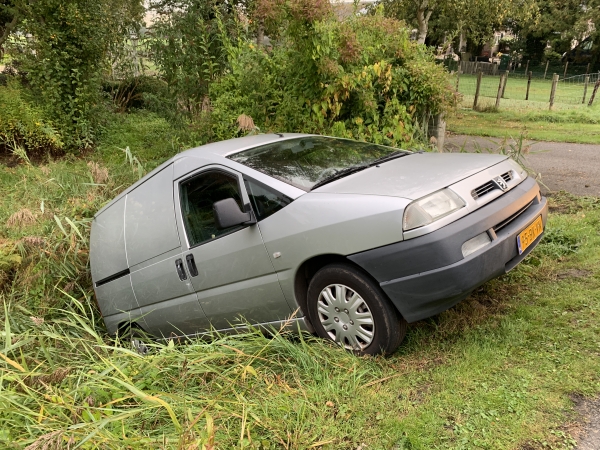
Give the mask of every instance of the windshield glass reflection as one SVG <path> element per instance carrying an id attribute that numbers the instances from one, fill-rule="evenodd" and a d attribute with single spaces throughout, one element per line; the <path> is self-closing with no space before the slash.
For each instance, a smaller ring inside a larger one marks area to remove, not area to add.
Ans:
<path id="1" fill-rule="evenodd" d="M 314 185 L 344 169 L 352 167 L 367 165 L 399 150 L 389 147 L 344 139 L 314 136 L 291 139 L 254 148 L 230 155 L 228 158 L 304 190 L 309 191 Z"/>

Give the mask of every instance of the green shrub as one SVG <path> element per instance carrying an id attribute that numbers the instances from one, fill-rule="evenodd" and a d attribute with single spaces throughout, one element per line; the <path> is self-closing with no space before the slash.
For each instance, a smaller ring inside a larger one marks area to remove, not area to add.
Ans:
<path id="1" fill-rule="evenodd" d="M 16 83 L 8 83 L 8 86 L 0 86 L 0 132 L 0 150 L 14 150 L 18 146 L 24 148 L 28 154 L 56 154 L 61 152 L 63 148 L 63 141 L 60 134 L 49 121 L 45 120 L 41 110 L 33 105 L 25 99 L 20 89 Z"/>
<path id="2" fill-rule="evenodd" d="M 300 20 L 290 13 L 286 34 L 268 51 L 256 47 L 252 41 L 241 39 L 227 47 L 230 71 L 210 85 L 212 139 L 224 139 L 237 135 L 240 131 L 236 119 L 242 114 L 250 116 L 260 131 L 311 132 L 341 136 L 391 145 L 409 145 L 418 135 L 420 126 L 433 114 L 443 112 L 453 104 L 454 97 L 447 82 L 444 69 L 434 63 L 432 56 L 424 47 L 410 42 L 408 31 L 402 22 L 376 15 L 352 17 L 343 22 L 329 16 Z"/>
<path id="3" fill-rule="evenodd" d="M 132 109 L 139 109 L 148 108 L 149 104 L 148 99 L 153 98 L 164 100 L 167 96 L 167 84 L 162 80 L 158 78 L 145 75 L 134 77 L 129 77 L 120 81 L 105 81 L 103 84 L 103 90 L 109 94 L 120 111 L 128 111 Z"/>

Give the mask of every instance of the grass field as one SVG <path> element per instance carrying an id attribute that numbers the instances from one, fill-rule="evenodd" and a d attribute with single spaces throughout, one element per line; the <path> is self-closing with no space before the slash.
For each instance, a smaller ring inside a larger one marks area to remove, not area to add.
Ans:
<path id="1" fill-rule="evenodd" d="M 530 258 L 506 276 L 485 285 L 451 311 L 410 326 L 405 344 L 390 358 L 360 358 L 311 337 L 276 336 L 268 339 L 259 333 L 184 344 L 153 345 L 149 356 L 142 357 L 107 337 L 94 303 L 87 263 L 89 220 L 98 208 L 137 178 L 137 166 L 125 163 L 123 150 L 127 145 L 147 171 L 181 149 L 176 131 L 154 114 L 119 115 L 104 131 L 99 149 L 89 156 L 34 163 L 7 158 L 0 163 L 0 290 L 2 330 L 0 334 L 0 448 L 171 449 L 234 448 L 271 449 L 355 449 L 364 444 L 368 449 L 571 449 L 574 444 L 573 395 L 595 396 L 600 393 L 600 334 L 597 324 L 600 308 L 600 202 L 596 199 L 575 199 L 563 194 L 553 197 L 546 238 Z"/>
<path id="2" fill-rule="evenodd" d="M 514 137 L 524 133 L 533 140 L 565 142 L 600 144 L 600 93 L 592 107 L 580 104 L 583 93 L 582 86 L 571 84 L 560 86 L 557 92 L 557 100 L 552 111 L 549 110 L 549 81 L 532 80 L 529 102 L 524 100 L 527 80 L 522 78 L 509 78 L 506 88 L 505 99 L 501 99 L 500 108 L 496 110 L 495 105 L 498 82 L 498 77 L 484 77 L 478 103 L 478 111 L 472 110 L 475 88 L 474 75 L 461 75 L 459 91 L 464 95 L 458 109 L 448 119 L 448 130 L 457 134 L 478 135 L 494 137 Z M 587 98 L 591 93 L 591 86 Z"/>

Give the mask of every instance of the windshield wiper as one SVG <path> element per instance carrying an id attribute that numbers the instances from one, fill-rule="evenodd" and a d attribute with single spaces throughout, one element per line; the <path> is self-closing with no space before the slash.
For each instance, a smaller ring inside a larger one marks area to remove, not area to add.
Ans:
<path id="1" fill-rule="evenodd" d="M 318 182 L 310 188 L 313 190 L 319 187 L 329 183 L 337 179 L 342 178 L 350 174 L 366 169 L 371 165 L 358 165 L 345 168 L 338 171 L 332 175 Z"/>
<path id="2" fill-rule="evenodd" d="M 332 175 L 318 182 L 312 186 L 311 191 L 321 186 L 329 183 L 335 180 L 346 176 L 351 174 L 390 160 L 395 159 L 412 154 L 413 153 L 401 150 L 397 150 L 389 154 L 377 159 L 373 161 L 368 164 L 358 165 L 349 167 L 339 170 Z"/>
<path id="3" fill-rule="evenodd" d="M 401 150 L 397 150 L 387 155 L 381 157 L 369 163 L 369 167 L 374 166 L 383 162 L 409 155 L 412 153 L 410 152 L 409 152 Z"/>

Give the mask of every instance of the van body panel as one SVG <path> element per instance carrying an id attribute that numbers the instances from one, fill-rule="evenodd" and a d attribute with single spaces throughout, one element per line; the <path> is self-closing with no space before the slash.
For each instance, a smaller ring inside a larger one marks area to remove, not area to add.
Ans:
<path id="1" fill-rule="evenodd" d="M 179 247 L 180 243 L 174 216 L 172 182 L 173 168 L 171 164 L 153 176 L 126 196 L 125 219 L 125 239 L 128 263 L 130 267 Z"/>
<path id="2" fill-rule="evenodd" d="M 127 312 L 139 307 L 132 288 L 131 276 L 128 274 L 105 284 L 95 287 L 96 296 L 99 300 L 99 306 L 103 316 L 107 316 L 123 312 Z"/>
<path id="3" fill-rule="evenodd" d="M 92 224 L 90 242 L 90 262 L 92 279 L 97 282 L 107 278 L 129 268 L 125 248 L 124 219 L 125 198 L 122 198 L 94 218 Z"/>

